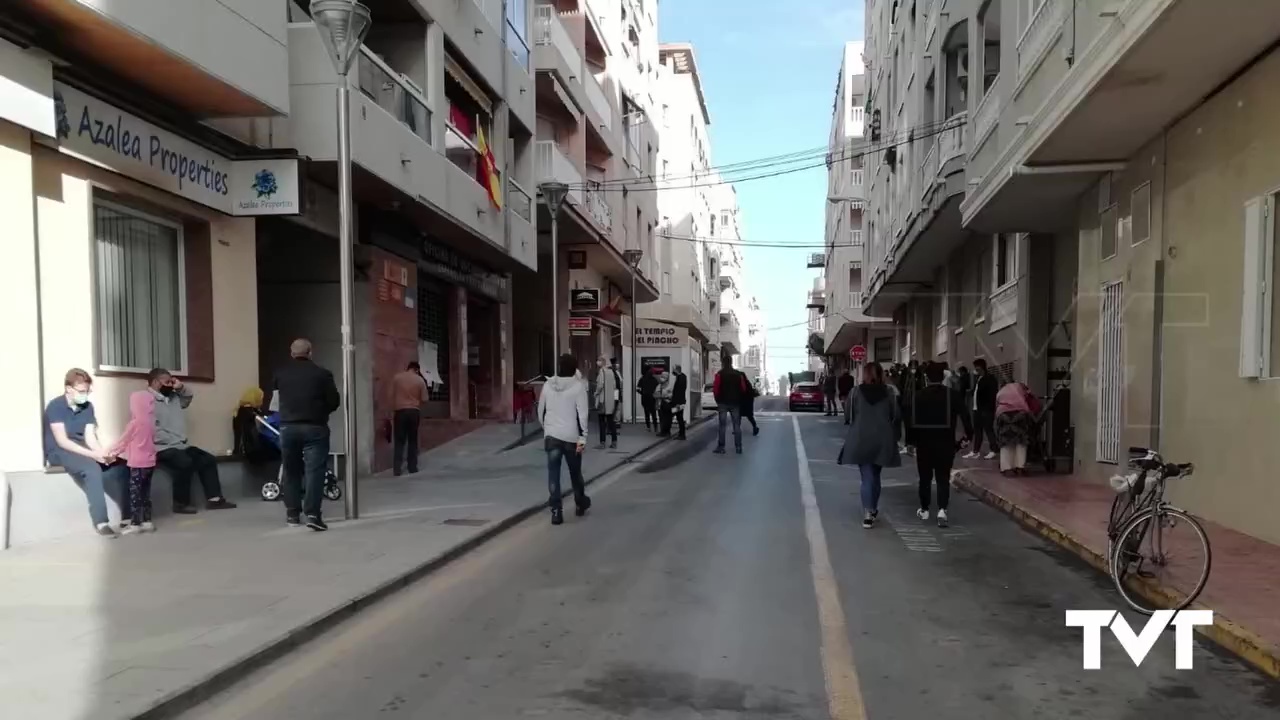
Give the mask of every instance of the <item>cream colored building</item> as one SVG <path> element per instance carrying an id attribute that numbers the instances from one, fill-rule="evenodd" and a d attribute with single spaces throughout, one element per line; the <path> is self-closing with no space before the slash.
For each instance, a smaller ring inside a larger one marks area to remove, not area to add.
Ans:
<path id="1" fill-rule="evenodd" d="M 1172 500 L 1209 519 L 1273 542 L 1280 542 L 1280 530 L 1272 516 L 1280 491 L 1270 477 L 1279 462 L 1265 433 L 1275 424 L 1277 399 L 1272 358 L 1276 246 L 1276 193 L 1280 188 L 1280 154 L 1274 130 L 1280 115 L 1273 90 L 1280 75 L 1280 4 L 1247 0 L 992 0 L 983 3 L 934 0 L 892 17 L 894 2 L 869 2 L 869 27 L 880 28 L 871 74 L 893 73 L 900 40 L 914 38 L 947 71 L 950 58 L 967 74 L 961 106 L 934 95 L 933 124 L 966 112 L 957 172 L 964 182 L 947 186 L 947 200 L 928 202 L 929 189 L 916 186 L 937 219 L 956 229 L 953 239 L 930 240 L 928 228 L 916 235 L 934 255 L 959 252 L 1006 281 L 980 279 L 976 289 L 953 274 L 936 273 L 900 253 L 895 225 L 909 218 L 890 213 L 881 231 L 882 277 L 918 282 L 919 291 L 949 296 L 933 305 L 952 321 L 957 303 L 969 334 L 973 307 L 989 326 L 983 349 L 1043 393 L 1068 387 L 1073 464 L 1080 482 L 1101 481 L 1124 466 L 1129 446 L 1155 447 L 1171 461 L 1197 463 L 1197 476 L 1171 486 Z M 917 322 L 911 352 L 940 356 L 941 322 Z M 930 100 L 928 64 L 901 79 L 906 103 Z M 929 176 L 935 166 L 916 141 L 898 156 Z M 882 115 L 882 138 L 894 138 L 893 109 L 874 100 Z M 888 182 L 879 208 L 893 207 L 895 187 Z M 1004 336 L 989 330 L 994 318 L 1007 326 Z M 946 138 L 950 126 L 929 125 Z M 935 331 L 931 347 L 921 332 Z"/>

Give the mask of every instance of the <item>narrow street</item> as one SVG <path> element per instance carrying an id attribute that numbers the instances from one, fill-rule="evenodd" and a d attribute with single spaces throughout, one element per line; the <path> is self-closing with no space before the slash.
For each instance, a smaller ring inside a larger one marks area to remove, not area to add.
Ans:
<path id="1" fill-rule="evenodd" d="M 830 692 L 840 697 L 835 717 L 883 720 L 927 718 L 1274 718 L 1280 709 L 1280 686 L 1207 645 L 1197 644 L 1194 671 L 1173 671 L 1171 633 L 1137 670 L 1112 638 L 1103 637 L 1103 671 L 1082 671 L 1079 630 L 1063 627 L 1063 610 L 1116 608 L 1119 601 L 1103 577 L 963 494 L 954 494 L 949 530 L 916 519 L 914 469 L 887 471 L 879 526 L 861 529 L 854 471 L 835 465 L 843 424 L 816 414 L 790 415 L 773 399 L 762 403 L 759 437 L 745 436 L 745 455 L 713 456 L 714 422 L 697 429 L 687 443 L 621 469 L 594 484 L 591 515 L 554 528 L 540 515 L 187 713 L 198 720 L 264 720 L 278 718 L 367 718 L 382 714 L 437 720 L 522 718 L 827 718 Z M 806 532 L 798 436 L 820 510 L 822 533 Z M 828 552 L 836 586 L 826 589 L 810 569 L 815 540 Z M 833 588 L 846 626 L 819 621 L 819 596 Z M 832 672 L 846 646 L 857 675 L 855 681 Z"/>

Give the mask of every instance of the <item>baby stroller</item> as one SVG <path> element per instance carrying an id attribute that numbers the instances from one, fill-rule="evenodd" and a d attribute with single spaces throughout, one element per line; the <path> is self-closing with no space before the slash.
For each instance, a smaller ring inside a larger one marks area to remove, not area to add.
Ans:
<path id="1" fill-rule="evenodd" d="M 279 413 L 273 413 L 267 416 L 259 415 L 255 418 L 263 438 L 277 449 L 281 449 L 281 434 L 279 428 Z M 343 496 L 343 491 L 334 472 L 326 466 L 323 490 L 324 497 L 332 501 L 339 501 Z M 282 461 L 276 480 L 264 483 L 261 492 L 261 496 L 264 501 L 275 501 L 281 498 L 283 475 L 283 463 Z"/>

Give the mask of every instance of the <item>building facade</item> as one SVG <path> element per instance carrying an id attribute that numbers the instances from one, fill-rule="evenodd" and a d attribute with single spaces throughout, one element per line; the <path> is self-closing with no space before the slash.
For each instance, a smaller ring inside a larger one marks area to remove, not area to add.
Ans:
<path id="1" fill-rule="evenodd" d="M 868 2 L 870 73 L 872 114 L 879 110 L 884 141 L 905 142 L 895 103 L 917 108 L 914 134 L 873 189 L 872 305 L 895 306 L 915 334 L 903 350 L 921 356 L 984 355 L 1065 409 L 1067 452 L 1083 481 L 1098 481 L 1123 468 L 1129 446 L 1155 447 L 1170 459 L 1211 469 L 1217 483 L 1184 483 L 1170 489 L 1175 502 L 1225 525 L 1276 543 L 1280 535 L 1266 510 L 1278 497 L 1267 471 L 1277 460 L 1254 434 L 1274 419 L 1272 339 L 1276 189 L 1280 187 L 1280 165 L 1272 130 L 1280 112 L 1269 91 L 1280 72 L 1280 5 L 1243 0 L 1209 3 L 1195 0 L 934 2 Z M 902 199 L 914 166 L 921 181 Z M 1187 53 L 1183 37 L 1197 37 L 1196 53 Z"/>

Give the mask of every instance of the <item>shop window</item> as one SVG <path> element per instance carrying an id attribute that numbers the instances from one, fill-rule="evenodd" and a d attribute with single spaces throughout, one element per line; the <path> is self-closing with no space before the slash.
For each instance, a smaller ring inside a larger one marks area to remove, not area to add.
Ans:
<path id="1" fill-rule="evenodd" d="M 185 375 L 185 302 L 183 228 L 181 224 L 98 198 L 94 202 L 96 306 L 98 334 L 98 364 L 101 369 L 144 372 L 159 366 Z"/>
<path id="2" fill-rule="evenodd" d="M 429 396 L 432 401 L 448 402 L 450 398 L 448 386 L 450 371 L 449 312 L 449 305 L 447 293 L 419 272 L 418 281 L 418 340 L 433 343 L 437 349 L 436 355 L 438 366 L 437 370 L 442 382 L 431 387 Z"/>

